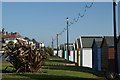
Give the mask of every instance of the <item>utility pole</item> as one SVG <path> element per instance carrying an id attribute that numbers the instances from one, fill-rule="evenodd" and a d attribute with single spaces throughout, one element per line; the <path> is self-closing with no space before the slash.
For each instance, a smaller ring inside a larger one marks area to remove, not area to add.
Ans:
<path id="1" fill-rule="evenodd" d="M 66 21 L 67 19 L 67 51 L 66 49 L 67 54 L 67 58 L 69 61 L 69 32 L 68 28 L 69 24 L 69 20 L 67 16 Z"/>
<path id="2" fill-rule="evenodd" d="M 58 34 L 56 34 L 57 36 L 57 57 L 58 55 Z"/>
<path id="3" fill-rule="evenodd" d="M 51 46 L 53 50 L 54 48 L 54 41 L 52 37 L 52 45 Z"/>
<path id="4" fill-rule="evenodd" d="M 114 53 L 115 57 L 115 71 L 118 75 L 118 62 L 117 49 L 117 41 L 116 28 L 116 0 L 113 0 L 113 19 L 114 31 L 114 49 L 115 55 Z"/>

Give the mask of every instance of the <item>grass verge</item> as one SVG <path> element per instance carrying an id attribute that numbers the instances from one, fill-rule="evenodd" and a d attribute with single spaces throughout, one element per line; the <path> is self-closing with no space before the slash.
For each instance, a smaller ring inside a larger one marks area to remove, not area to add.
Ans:
<path id="1" fill-rule="evenodd" d="M 79 80 L 77 79 L 82 80 L 104 80 L 103 75 L 103 73 L 101 72 L 95 71 L 91 69 L 87 68 L 84 68 L 76 66 L 66 66 L 62 65 L 56 66 L 49 65 L 50 64 L 70 64 L 70 62 L 64 60 L 64 59 L 56 57 L 50 57 L 49 60 L 48 60 L 44 63 L 47 64 L 46 66 L 42 66 L 42 69 L 37 73 L 14 73 L 10 72 L 12 71 L 12 68 L 8 68 L 6 73 L 4 70 L 6 66 L 10 66 L 11 64 L 8 62 L 3 62 L 2 72 L 3 70 L 4 74 L 3 72 L 2 75 L 3 79 L 1 80 L 29 80 L 27 79 L 32 80 L 61 80 L 66 79 L 64 80 L 68 79 L 71 80 L 75 79 L 73 80 Z"/>

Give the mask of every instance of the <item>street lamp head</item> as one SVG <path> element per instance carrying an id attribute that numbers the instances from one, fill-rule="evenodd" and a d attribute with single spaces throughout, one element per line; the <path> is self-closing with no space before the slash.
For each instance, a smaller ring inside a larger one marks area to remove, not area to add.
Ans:
<path id="1" fill-rule="evenodd" d="M 66 20 L 69 21 L 69 18 L 67 16 Z"/>

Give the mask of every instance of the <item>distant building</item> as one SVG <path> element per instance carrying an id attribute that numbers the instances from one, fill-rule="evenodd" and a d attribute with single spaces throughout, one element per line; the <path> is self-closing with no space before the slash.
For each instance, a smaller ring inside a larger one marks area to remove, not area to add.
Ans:
<path id="1" fill-rule="evenodd" d="M 16 39 L 20 40 L 22 43 L 27 44 L 28 44 L 27 40 L 23 39 L 25 38 L 20 37 Z"/>
<path id="2" fill-rule="evenodd" d="M 37 42 L 35 43 L 37 48 L 44 48 L 45 47 L 44 43 Z"/>
<path id="3" fill-rule="evenodd" d="M 36 47 L 39 48 L 40 48 L 40 43 L 38 42 L 36 42 Z"/>
<path id="4" fill-rule="evenodd" d="M 12 42 L 17 43 L 17 40 L 16 39 L 20 37 L 20 34 L 18 32 L 12 33 L 14 32 L 9 33 L 7 32 L 3 32 L 2 37 L 7 45 L 9 41 L 14 41 Z"/>
<path id="5" fill-rule="evenodd" d="M 8 36 L 4 38 L 6 44 L 8 44 L 9 41 L 13 41 L 14 43 L 18 43 L 17 42 L 16 38 L 17 39 L 15 36 Z"/>
<path id="6" fill-rule="evenodd" d="M 2 32 L 0 32 L 1 33 L 0 38 L 0 50 L 1 48 L 1 43 L 3 47 L 4 46 L 7 46 L 5 45 L 9 43 L 9 41 L 13 41 L 14 43 L 14 44 L 18 42 L 18 40 L 24 44 L 31 45 L 31 46 L 33 49 L 37 47 L 38 48 L 42 48 L 46 46 L 42 43 L 37 42 L 35 39 L 32 39 L 32 40 L 27 37 L 23 38 L 18 32 L 13 32 L 15 33 L 11 32 L 11 33 L 6 32 L 4 28 L 3 27 Z"/>
<path id="7" fill-rule="evenodd" d="M 40 43 L 40 47 L 43 48 L 45 47 L 44 43 Z"/>
<path id="8" fill-rule="evenodd" d="M 28 43 L 33 45 L 34 43 L 31 39 Z"/>

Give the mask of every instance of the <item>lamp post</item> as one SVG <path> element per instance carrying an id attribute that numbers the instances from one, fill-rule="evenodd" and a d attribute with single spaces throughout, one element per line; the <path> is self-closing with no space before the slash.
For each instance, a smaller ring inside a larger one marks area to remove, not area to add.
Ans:
<path id="1" fill-rule="evenodd" d="M 67 58 L 69 61 L 69 30 L 68 32 L 69 21 L 68 17 L 66 18 L 67 22 L 67 50 L 66 48 L 67 54 Z"/>
<path id="2" fill-rule="evenodd" d="M 118 73 L 118 62 L 117 49 L 117 41 L 116 28 L 116 0 L 113 0 L 113 19 L 114 31 L 114 45 L 115 57 L 115 72 Z"/>
<path id="3" fill-rule="evenodd" d="M 52 45 L 51 46 L 53 50 L 54 48 L 54 41 L 52 37 Z"/>
<path id="4" fill-rule="evenodd" d="M 58 34 L 56 34 L 57 38 L 57 57 L 58 55 Z"/>

